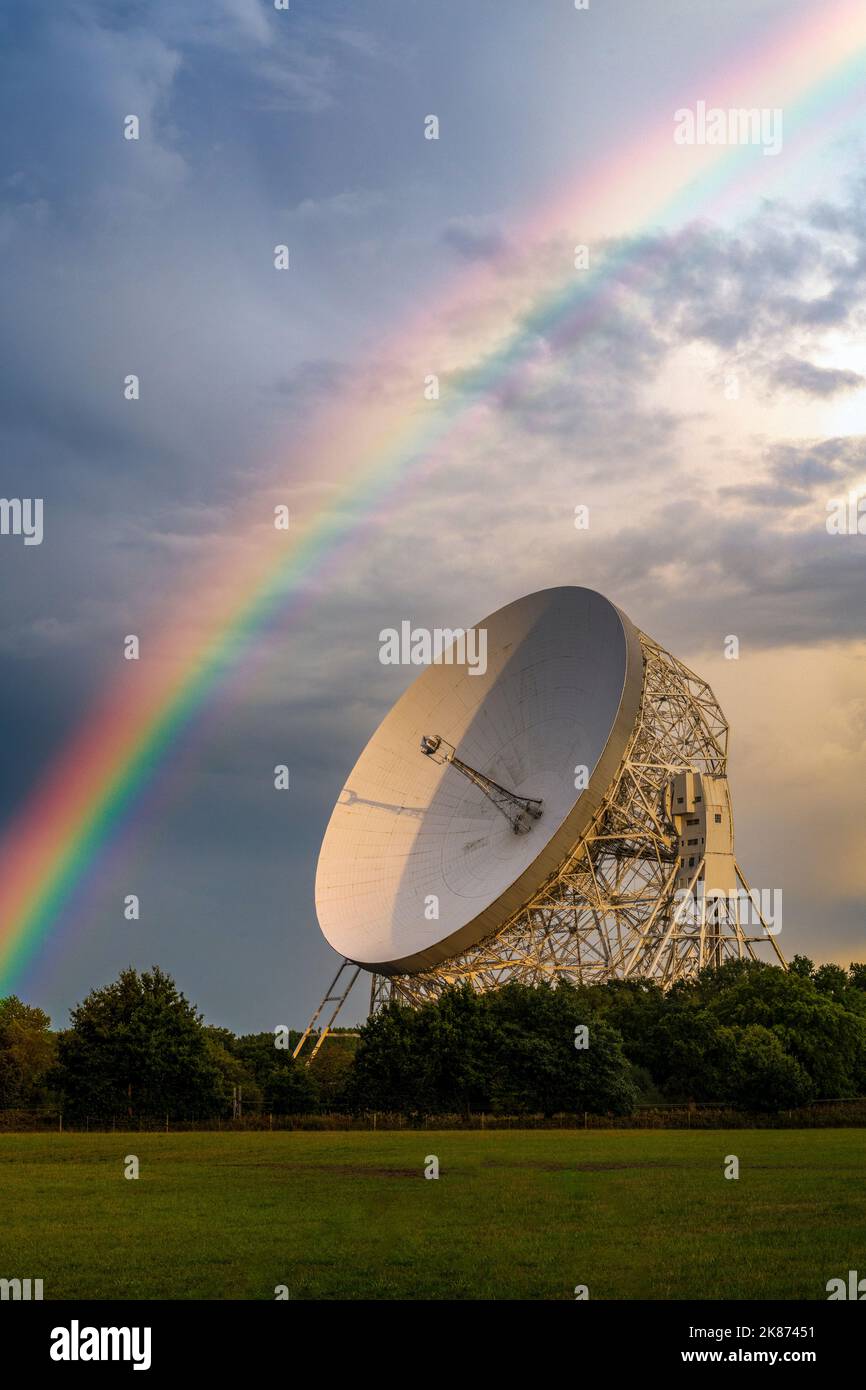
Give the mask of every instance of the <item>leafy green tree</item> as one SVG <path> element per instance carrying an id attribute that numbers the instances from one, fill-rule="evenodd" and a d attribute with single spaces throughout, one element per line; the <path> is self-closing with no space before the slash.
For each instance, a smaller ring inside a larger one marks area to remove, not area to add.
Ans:
<path id="1" fill-rule="evenodd" d="M 243 1035 L 235 1039 L 231 1046 L 232 1052 L 241 1062 L 246 1070 L 255 1080 L 258 1086 L 263 1090 L 271 1073 L 275 1068 L 283 1066 L 291 1057 L 292 1052 L 301 1036 L 300 1032 L 290 1031 L 285 1048 L 276 1046 L 276 1036 L 274 1032 L 267 1032 Z"/>
<path id="2" fill-rule="evenodd" d="M 348 1091 L 355 1108 L 432 1113 L 490 1110 L 511 1113 L 578 1111 L 625 1113 L 634 1106 L 636 1095 L 631 1069 L 623 1054 L 619 1036 L 610 1025 L 587 1009 L 584 992 L 567 985 L 528 987 L 515 982 L 489 994 L 478 995 L 467 985 L 444 991 L 440 999 L 416 1010 L 394 1003 L 364 1025 Z M 589 1045 L 584 1049 L 575 1048 L 575 1029 L 588 1019 Z"/>
<path id="3" fill-rule="evenodd" d="M 703 1009 L 679 995 L 668 1002 L 666 1010 L 656 1024 L 646 1043 L 646 1052 L 652 1074 L 668 1099 L 676 1100 L 710 1101 L 724 1099 L 730 1089 L 730 1079 L 736 1063 L 737 1041 L 733 1031 L 721 1024 L 709 1009 Z"/>
<path id="4" fill-rule="evenodd" d="M 622 1032 L 625 1054 L 635 1067 L 643 1068 L 669 1099 L 719 1100 L 759 1109 L 762 1085 L 764 1109 L 790 1108 L 816 1095 L 842 1097 L 866 1094 L 866 993 L 857 970 L 845 972 L 833 965 L 817 967 L 804 956 L 797 956 L 789 971 L 747 960 L 730 961 L 718 969 L 707 969 L 696 979 L 679 983 L 665 994 L 644 982 L 616 982 L 595 992 L 607 998 L 603 1016 Z M 751 1082 L 746 1072 L 749 1058 L 757 1070 Z M 767 1032 L 774 1036 L 775 1044 L 768 1043 Z"/>
<path id="5" fill-rule="evenodd" d="M 849 976 L 847 971 L 837 965 L 828 963 L 820 966 L 814 972 L 812 978 L 816 988 L 819 992 L 832 998 L 841 1003 L 845 1003 L 849 987 Z"/>
<path id="6" fill-rule="evenodd" d="M 795 1059 L 811 1079 L 817 1096 L 828 1098 L 852 1097 L 866 1094 L 866 1015 L 852 1010 L 820 989 L 813 974 L 782 969 L 746 961 L 736 973 L 724 967 L 716 973 L 710 1007 L 721 1024 L 743 1028 L 756 1024 L 773 1032 L 788 1055 Z M 703 975 L 694 987 L 699 994 L 706 984 Z"/>
<path id="7" fill-rule="evenodd" d="M 204 1031 L 210 1058 L 220 1075 L 223 1103 L 222 1108 L 225 1113 L 229 1113 L 235 1088 L 239 1090 L 244 1110 L 260 1108 L 263 1097 L 262 1090 L 253 1074 L 236 1052 L 237 1038 L 227 1029 L 205 1026 Z"/>
<path id="8" fill-rule="evenodd" d="M 849 970 L 849 982 L 852 989 L 861 992 L 866 992 L 866 963 L 851 963 Z"/>
<path id="9" fill-rule="evenodd" d="M 0 1108 L 34 1108 L 44 1105 L 48 1098 L 48 1078 L 56 1057 L 56 1040 L 50 1031 L 50 1017 L 40 1009 L 26 1005 L 15 995 L 0 1000 Z"/>
<path id="10" fill-rule="evenodd" d="M 470 1112 L 488 1107 L 490 1025 L 482 998 L 468 984 L 444 990 L 439 1000 L 418 1009 L 414 1030 L 414 1050 L 418 1072 L 417 1107 L 429 1112 L 444 1113 Z"/>
<path id="11" fill-rule="evenodd" d="M 315 1085 L 319 1108 L 325 1112 L 344 1111 L 347 1106 L 347 1088 L 352 1069 L 358 1038 L 332 1031 L 310 1065 L 309 1072 Z"/>
<path id="12" fill-rule="evenodd" d="M 424 1088 L 422 1078 L 425 1060 L 418 1039 L 418 1012 L 408 1006 L 392 1001 L 368 1020 L 361 1029 L 361 1039 L 347 1087 L 347 1100 L 349 1108 L 358 1110 L 418 1112 L 424 1109 Z"/>
<path id="13" fill-rule="evenodd" d="M 277 1114 L 310 1114 L 317 1110 L 319 1103 L 318 1087 L 310 1069 L 300 1062 L 295 1062 L 290 1059 L 278 1065 L 271 1071 L 266 1081 L 264 1091 L 264 1102 L 267 1110 Z"/>
<path id="14" fill-rule="evenodd" d="M 804 1105 L 814 1097 L 815 1086 L 805 1069 L 791 1056 L 787 1054 L 779 1039 L 772 1031 L 759 1025 L 751 1025 L 738 1031 L 736 1061 L 732 1076 L 728 1098 L 736 1105 L 747 1110 L 772 1111 Z"/>
<path id="15" fill-rule="evenodd" d="M 803 955 L 798 954 L 794 956 L 789 964 L 789 971 L 796 975 L 803 977 L 811 978 L 815 968 L 812 960 Z"/>
<path id="16" fill-rule="evenodd" d="M 600 1011 L 602 1017 L 621 1034 L 625 1054 L 634 1065 L 649 1068 L 648 1041 L 666 1010 L 669 998 L 654 981 L 629 979 L 624 981 L 611 981 L 601 986 L 585 989 L 583 993 L 588 1008 Z"/>
<path id="17" fill-rule="evenodd" d="M 216 1114 L 224 1104 L 223 1078 L 197 1010 L 186 999 L 169 976 L 155 966 L 149 973 L 126 968 L 114 983 L 91 992 L 71 1013 L 72 1027 L 59 1036 L 56 1079 L 68 1114 L 143 1116 L 167 1113 L 175 1116 Z"/>
<path id="18" fill-rule="evenodd" d="M 632 1071 L 623 1054 L 621 1037 L 611 1025 L 588 1009 L 585 989 L 562 982 L 555 988 L 546 985 L 534 987 L 513 984 L 483 997 L 483 1007 L 495 1025 L 491 1035 L 494 1050 L 488 1068 L 491 1109 L 504 1113 L 541 1112 L 548 1116 L 560 1112 L 629 1113 L 638 1099 Z M 587 1030 L 577 1037 L 577 1029 Z"/>

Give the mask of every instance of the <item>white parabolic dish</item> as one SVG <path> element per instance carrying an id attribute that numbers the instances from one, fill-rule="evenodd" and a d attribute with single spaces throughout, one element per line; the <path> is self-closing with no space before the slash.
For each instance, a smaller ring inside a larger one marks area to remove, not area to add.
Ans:
<path id="1" fill-rule="evenodd" d="M 475 627 L 487 631 L 486 673 L 473 675 L 471 666 L 444 663 L 428 666 L 387 714 L 355 764 L 329 821 L 319 856 L 316 884 L 317 913 L 324 936 L 338 953 L 370 970 L 392 975 L 430 969 L 491 935 L 535 894 L 577 845 L 614 780 L 639 712 L 644 665 L 638 633 L 626 616 L 600 594 L 584 588 L 558 587 L 532 594 L 502 608 Z M 419 751 L 423 735 L 440 735 L 466 764 L 519 796 L 543 800 L 543 814 L 528 833 L 518 834 L 486 794 L 451 765 L 438 763 Z M 585 790 L 576 790 L 576 768 L 590 772 Z"/>

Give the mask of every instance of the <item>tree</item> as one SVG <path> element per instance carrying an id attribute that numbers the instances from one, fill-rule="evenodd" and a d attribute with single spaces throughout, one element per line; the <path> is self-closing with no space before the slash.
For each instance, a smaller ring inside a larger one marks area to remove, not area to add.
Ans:
<path id="1" fill-rule="evenodd" d="M 50 1031 L 50 1017 L 40 1009 L 26 1005 L 15 995 L 0 1000 L 0 1108 L 33 1108 L 44 1104 L 47 1098 L 47 1079 L 55 1059 L 56 1040 Z"/>
<path id="2" fill-rule="evenodd" d="M 670 1100 L 709 1101 L 724 1099 L 730 1088 L 730 1080 L 736 1064 L 737 1042 L 732 1030 L 722 1025 L 709 1009 L 697 1007 L 696 1002 L 680 995 L 668 1001 L 666 1010 L 647 1039 L 647 1055 L 651 1073 Z"/>
<path id="3" fill-rule="evenodd" d="M 421 1113 L 444 1113 L 493 1110 L 503 1114 L 591 1110 L 595 1113 L 626 1113 L 635 1104 L 636 1094 L 630 1066 L 624 1056 L 618 1032 L 589 1009 L 585 991 L 562 983 L 558 988 L 513 984 L 480 996 L 467 985 L 444 990 L 439 999 L 416 1010 L 393 1003 L 365 1024 L 348 1088 L 353 1108 Z M 586 1023 L 589 1030 L 586 1049 L 575 1047 L 575 1028 Z"/>
<path id="4" fill-rule="evenodd" d="M 584 988 L 586 1006 L 597 1011 L 622 1037 L 625 1055 L 636 1066 L 649 1067 L 648 1042 L 668 1006 L 669 998 L 655 982 L 641 979 L 610 981 L 601 986 Z"/>
<path id="5" fill-rule="evenodd" d="M 817 989 L 820 993 L 828 996 L 844 1004 L 849 987 L 849 977 L 848 972 L 838 965 L 828 963 L 820 966 L 815 970 L 812 978 Z"/>
<path id="6" fill-rule="evenodd" d="M 309 1067 L 309 1074 L 315 1084 L 319 1108 L 325 1111 L 342 1111 L 346 1104 L 346 1093 L 358 1039 L 336 1032 L 331 1032 Z"/>
<path id="7" fill-rule="evenodd" d="M 437 1001 L 428 1004 L 418 1011 L 413 1041 L 413 1052 L 419 1073 L 417 1096 L 418 1108 L 433 1113 L 467 1113 L 489 1108 L 491 1026 L 484 1000 L 467 984 L 445 989 Z"/>
<path id="8" fill-rule="evenodd" d="M 849 970 L 849 982 L 852 989 L 862 992 L 866 991 L 866 963 L 851 963 Z"/>
<path id="9" fill-rule="evenodd" d="M 309 1069 L 303 1064 L 289 1060 L 277 1065 L 270 1073 L 265 1085 L 264 1099 L 267 1109 L 277 1114 L 308 1114 L 314 1112 L 318 1105 L 318 1089 Z"/>
<path id="10" fill-rule="evenodd" d="M 220 1075 L 224 1111 L 228 1112 L 235 1087 L 241 1091 L 243 1109 L 259 1106 L 262 1100 L 262 1091 L 253 1074 L 236 1053 L 237 1040 L 230 1030 L 206 1025 L 204 1030 L 210 1058 Z"/>
<path id="11" fill-rule="evenodd" d="M 560 1112 L 629 1113 L 636 1103 L 637 1093 L 632 1072 L 622 1050 L 622 1039 L 617 1031 L 588 1007 L 587 990 L 562 981 L 557 987 L 511 984 L 483 998 L 483 1006 L 494 1024 L 490 1034 L 494 1052 L 487 1067 L 491 1108 L 504 1113 L 541 1112 L 548 1116 Z"/>
<path id="12" fill-rule="evenodd" d="M 789 965 L 789 969 L 793 974 L 808 978 L 811 978 L 815 968 L 812 960 L 803 955 L 797 954 L 792 959 Z"/>
<path id="13" fill-rule="evenodd" d="M 418 1040 L 418 1011 L 392 1000 L 361 1027 L 361 1038 L 347 1086 L 347 1102 L 350 1109 L 357 1110 L 418 1112 L 424 1109 L 424 1089 L 422 1079 L 424 1060 Z"/>
<path id="14" fill-rule="evenodd" d="M 287 1040 L 287 1047 L 278 1047 L 275 1032 L 266 1032 L 255 1034 L 247 1034 L 233 1039 L 230 1049 L 263 1091 L 273 1070 L 290 1059 L 294 1048 L 301 1036 L 300 1032 L 290 1031 Z"/>
<path id="15" fill-rule="evenodd" d="M 815 1096 L 815 1086 L 805 1069 L 792 1057 L 787 1054 L 778 1038 L 773 1032 L 759 1025 L 752 1025 L 742 1030 L 738 1030 L 736 1062 L 731 1081 L 729 1097 L 735 1105 L 747 1110 L 774 1111 L 785 1108 L 795 1108 L 805 1104 Z"/>
<path id="16" fill-rule="evenodd" d="M 866 1020 L 857 992 L 848 988 L 844 1003 L 821 989 L 816 977 L 820 972 L 788 971 L 754 962 L 733 962 L 739 968 L 733 972 L 727 965 L 716 971 L 708 1006 L 721 1024 L 742 1029 L 756 1024 L 773 1032 L 787 1054 L 799 1064 L 814 1083 L 814 1094 L 828 1099 L 861 1096 L 866 1088 Z M 693 987 L 699 996 L 709 985 L 703 974 Z M 832 971 L 823 977 L 835 992 L 839 983 Z M 848 1006 L 856 995 L 856 1011 Z"/>
<path id="17" fill-rule="evenodd" d="M 214 1059 L 201 1016 L 178 990 L 173 980 L 157 967 L 140 974 L 132 968 L 125 969 L 114 983 L 91 992 L 72 1012 L 72 1027 L 59 1037 L 57 1079 L 66 1110 L 73 1115 L 204 1115 L 218 1113 L 224 1102 L 223 1079 Z"/>

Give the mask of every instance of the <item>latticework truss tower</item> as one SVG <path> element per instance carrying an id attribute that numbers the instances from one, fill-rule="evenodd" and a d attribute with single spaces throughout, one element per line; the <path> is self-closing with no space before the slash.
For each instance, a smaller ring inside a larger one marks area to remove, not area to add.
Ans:
<path id="1" fill-rule="evenodd" d="M 785 966 L 774 933 L 734 859 L 732 814 L 727 784 L 728 725 L 708 684 L 641 632 L 644 669 L 639 714 L 619 770 L 588 831 L 544 886 L 489 938 L 426 973 L 372 978 L 371 1011 L 393 998 L 416 1004 L 437 996 L 445 986 L 466 981 L 481 992 L 514 980 L 530 983 L 561 978 L 584 983 L 639 977 L 653 979 L 663 987 L 732 958 L 759 959 L 756 948 L 769 946 L 775 963 Z"/>

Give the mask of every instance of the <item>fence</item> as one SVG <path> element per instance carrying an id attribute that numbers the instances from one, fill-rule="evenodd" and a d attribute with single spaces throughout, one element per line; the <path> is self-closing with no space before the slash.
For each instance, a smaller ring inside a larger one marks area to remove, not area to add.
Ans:
<path id="1" fill-rule="evenodd" d="M 627 1116 L 596 1115 L 585 1113 L 547 1116 L 530 1114 L 406 1115 L 390 1113 L 283 1115 L 262 1112 L 246 1114 L 237 1118 L 182 1116 L 167 1114 L 66 1117 L 58 1109 L 32 1110 L 0 1110 L 0 1132 L 214 1132 L 459 1130 L 474 1131 L 574 1129 L 589 1130 L 632 1129 L 717 1129 L 866 1127 L 866 1098 L 816 1100 L 806 1107 L 770 1113 L 737 1111 L 719 1104 L 706 1103 L 660 1106 L 643 1105 Z"/>

